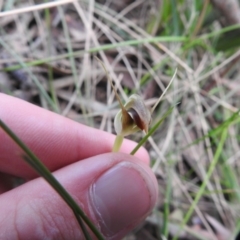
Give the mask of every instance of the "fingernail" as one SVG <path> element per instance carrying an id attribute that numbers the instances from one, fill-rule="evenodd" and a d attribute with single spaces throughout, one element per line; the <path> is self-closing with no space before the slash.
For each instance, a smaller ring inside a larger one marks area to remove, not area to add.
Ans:
<path id="1" fill-rule="evenodd" d="M 128 162 L 123 162 L 116 165 L 99 177 L 95 183 L 92 186 L 90 193 L 90 197 L 92 201 L 93 210 L 98 221 L 102 232 L 107 238 L 115 235 L 126 228 L 137 223 L 151 211 L 156 201 L 156 190 L 153 182 L 144 169 L 139 165 Z"/>

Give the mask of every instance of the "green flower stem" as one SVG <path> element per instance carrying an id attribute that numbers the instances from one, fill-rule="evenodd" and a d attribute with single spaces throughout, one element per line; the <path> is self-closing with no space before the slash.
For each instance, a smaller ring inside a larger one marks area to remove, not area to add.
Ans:
<path id="1" fill-rule="evenodd" d="M 84 212 L 74 200 L 72 197 L 65 189 L 57 180 L 46 167 L 29 148 L 22 142 L 6 124 L 0 119 L 0 126 L 13 140 L 25 153 L 27 155 L 23 155 L 23 159 L 36 171 L 52 186 L 55 191 L 59 194 L 72 210 L 76 217 L 77 215 L 80 216 L 76 219 L 81 227 L 82 228 L 83 224 L 80 219 L 80 218 L 81 217 L 92 231 L 99 240 L 104 240 L 104 238 L 95 226 L 87 216 Z M 83 230 L 84 234 L 85 234 L 86 229 L 85 228 L 81 229 Z M 85 238 L 89 239 L 91 238 L 87 237 Z"/>
<path id="2" fill-rule="evenodd" d="M 117 135 L 115 139 L 114 145 L 112 151 L 113 152 L 118 152 L 122 144 L 124 137 L 121 135 Z"/>

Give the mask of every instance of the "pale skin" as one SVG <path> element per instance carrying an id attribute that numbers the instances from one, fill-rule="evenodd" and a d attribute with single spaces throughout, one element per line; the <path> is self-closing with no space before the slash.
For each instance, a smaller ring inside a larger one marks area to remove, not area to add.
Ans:
<path id="1" fill-rule="evenodd" d="M 142 147 L 133 157 L 128 154 L 137 144 L 125 139 L 119 153 L 110 153 L 115 139 L 114 135 L 82 125 L 59 115 L 35 106 L 26 102 L 0 93 L 0 118 L 16 133 L 53 173 L 60 182 L 70 193 L 107 239 L 120 239 L 137 226 L 152 210 L 157 200 L 157 181 L 149 166 L 149 157 L 147 151 Z M 0 239 L 19 239 L 83 239 L 82 234 L 72 212 L 64 202 L 44 180 L 38 177 L 36 173 L 21 159 L 22 152 L 10 138 L 0 128 L 0 193 Z M 10 190 L 9 175 L 21 177 L 30 180 L 18 188 Z"/>

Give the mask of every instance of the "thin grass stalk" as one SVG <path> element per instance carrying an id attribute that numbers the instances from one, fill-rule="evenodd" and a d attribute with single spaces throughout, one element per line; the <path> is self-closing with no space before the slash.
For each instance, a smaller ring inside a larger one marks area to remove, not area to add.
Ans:
<path id="1" fill-rule="evenodd" d="M 204 19 L 205 16 L 207 11 L 207 8 L 209 4 L 209 0 L 205 0 L 203 4 L 201 12 L 197 21 L 197 23 L 195 28 L 192 34 L 192 38 L 196 36 L 200 30 L 202 26 Z"/>
<path id="2" fill-rule="evenodd" d="M 209 133 L 200 138 L 199 138 L 195 140 L 190 144 L 189 144 L 184 147 L 180 149 L 182 151 L 192 146 L 197 144 L 206 138 L 215 138 L 217 134 L 221 133 L 221 131 L 225 128 L 227 128 L 234 124 L 236 124 L 240 122 L 240 110 L 236 112 L 235 112 L 231 117 L 226 120 L 217 127 L 209 131 Z"/>
<path id="3" fill-rule="evenodd" d="M 78 80 L 78 75 L 76 67 L 76 65 L 74 57 L 73 50 L 69 33 L 68 27 L 66 22 L 63 10 L 61 6 L 58 6 L 58 10 L 61 20 L 63 28 L 63 30 L 66 41 L 68 52 L 70 62 L 71 66 L 71 68 L 73 75 L 75 83 L 76 84 Z"/>
<path id="4" fill-rule="evenodd" d="M 74 54 L 72 46 L 71 41 L 67 24 L 65 18 L 63 10 L 61 6 L 58 6 L 58 10 L 60 15 L 63 28 L 64 34 L 66 40 L 68 52 L 70 62 L 73 75 L 76 88 L 77 95 L 80 97 L 81 97 L 81 95 L 78 84 L 78 76 L 75 59 L 74 58 Z M 86 114 L 86 110 L 84 106 L 80 103 L 80 106 L 82 110 L 83 114 Z"/>
<path id="5" fill-rule="evenodd" d="M 224 128 L 222 131 L 220 139 L 218 146 L 214 155 L 214 157 L 211 163 L 205 178 L 195 198 L 182 222 L 180 226 L 180 229 L 176 235 L 173 240 L 177 240 L 178 236 L 185 225 L 186 225 L 193 213 L 195 208 L 203 194 L 207 184 L 218 162 L 219 158 L 222 153 L 223 147 L 227 137 L 228 132 L 228 128 Z"/>
<path id="6" fill-rule="evenodd" d="M 18 61 L 22 69 L 23 68 L 24 68 L 32 79 L 33 81 L 36 85 L 40 92 L 55 112 L 59 111 L 58 110 L 56 106 L 52 100 L 49 96 L 46 91 L 38 80 L 36 76 L 32 74 L 32 73 L 28 68 L 24 61 L 22 61 L 21 57 L 16 54 L 10 47 L 7 43 L 5 43 L 0 37 L 0 43 L 10 54 L 11 55 Z"/>
<path id="7" fill-rule="evenodd" d="M 135 46 L 147 43 L 162 42 L 184 42 L 188 39 L 186 37 L 178 36 L 169 36 L 167 37 L 158 37 L 144 38 L 137 40 L 129 40 L 116 43 L 112 44 L 107 44 L 97 47 L 90 48 L 90 49 L 86 51 L 84 50 L 78 51 L 74 51 L 71 53 L 62 54 L 57 56 L 36 60 L 30 62 L 26 62 L 25 65 L 29 67 L 32 66 L 42 65 L 43 64 L 71 57 L 78 56 L 78 57 L 83 55 L 86 53 L 95 53 L 101 51 L 105 51 L 113 49 L 120 47 Z M 9 67 L 3 68 L 3 71 L 11 71 L 23 68 L 21 64 L 17 64 Z"/>
<path id="8" fill-rule="evenodd" d="M 168 239 L 169 230 L 168 227 L 169 218 L 170 210 L 170 201 L 172 189 L 172 173 L 169 165 L 167 165 L 167 188 L 165 194 L 164 204 L 163 221 L 162 235 L 166 237 L 164 238 Z"/>
<path id="9" fill-rule="evenodd" d="M 74 211 L 75 218 L 76 218 L 82 230 L 86 240 L 92 240 L 92 239 L 84 223 L 78 213 Z"/>
<path id="10" fill-rule="evenodd" d="M 169 116 L 173 110 L 175 106 L 172 106 L 171 108 L 166 111 L 161 119 L 157 121 L 157 122 L 149 131 L 139 142 L 136 146 L 131 152 L 131 153 L 129 154 L 134 155 L 138 150 L 147 140 L 158 128 L 160 125 L 164 120 L 167 116 Z"/>
<path id="11" fill-rule="evenodd" d="M 149 71 L 142 76 L 140 80 L 140 86 L 142 86 L 147 83 L 147 82 L 153 74 L 153 73 L 155 74 L 158 69 L 159 71 L 160 67 L 163 67 L 165 63 L 166 64 L 168 60 L 169 62 L 169 57 L 167 57 L 163 60 L 162 60 L 151 67 L 153 68 L 149 69 L 151 70 Z M 135 92 L 134 90 L 133 92 Z"/>
<path id="12" fill-rule="evenodd" d="M 171 0 L 172 13 L 173 23 L 173 35 L 179 35 L 179 18 L 178 16 L 179 14 L 177 10 L 178 4 L 177 5 L 176 0 Z"/>
<path id="13" fill-rule="evenodd" d="M 23 155 L 23 159 L 41 176 L 52 186 L 55 191 L 59 194 L 72 210 L 76 216 L 77 213 L 85 222 L 99 240 L 104 240 L 104 238 L 98 230 L 84 212 L 71 196 L 46 167 L 29 148 L 23 143 L 7 125 L 0 119 L 0 126 L 25 153 L 27 155 Z M 77 220 L 80 226 L 83 224 L 77 218 Z"/>
<path id="14" fill-rule="evenodd" d="M 47 49 L 48 55 L 52 56 L 51 55 L 51 46 L 53 45 L 52 42 L 51 25 L 51 17 L 49 8 L 46 8 L 44 12 L 45 12 L 45 19 L 47 27 Z M 55 103 L 56 107 L 59 110 L 57 111 L 58 113 L 60 112 L 59 107 L 59 105 L 55 90 L 54 86 L 53 85 L 53 69 L 51 65 L 49 65 L 48 68 L 48 73 L 49 87 L 50 93 L 54 103 Z M 47 2 L 47 0 L 44 1 Z"/>
<path id="15" fill-rule="evenodd" d="M 236 169 L 232 169 L 232 166 L 226 162 L 226 160 L 227 158 L 225 153 L 223 153 L 223 157 L 222 155 L 223 161 L 221 165 L 222 170 L 223 174 L 223 178 L 227 179 L 228 183 L 227 185 L 231 190 L 238 202 L 240 202 L 240 188 L 239 186 L 237 177 L 235 176 L 239 175 L 234 171 Z M 218 144 L 218 138 L 216 137 L 211 138 L 213 139 L 215 146 L 219 145 Z"/>
<path id="16" fill-rule="evenodd" d="M 30 12 L 37 11 L 48 8 L 52 8 L 57 6 L 69 3 L 71 3 L 77 0 L 60 0 L 62 1 L 57 0 L 59 1 L 47 2 L 48 3 L 34 4 L 33 6 L 29 6 L 17 9 L 15 9 L 3 12 L 0 12 L 0 19 L 1 17 L 5 17 L 7 16 L 21 14 Z"/>
<path id="17" fill-rule="evenodd" d="M 238 235 L 240 231 L 240 221 L 238 220 L 234 231 L 232 233 L 230 240 L 236 240 Z"/>
<path id="18" fill-rule="evenodd" d="M 163 37 L 141 38 L 143 39 L 133 40 L 129 40 L 116 43 L 112 44 L 106 44 L 99 47 L 90 48 L 88 51 L 75 51 L 71 54 L 67 53 L 56 56 L 43 59 L 36 60 L 29 62 L 24 62 L 24 67 L 20 64 L 12 65 L 13 66 L 3 68 L 2 70 L 6 72 L 12 71 L 23 68 L 27 67 L 35 66 L 59 60 L 66 58 L 68 58 L 71 56 L 81 56 L 86 53 L 95 53 L 99 51 L 105 51 L 113 49 L 120 47 L 133 46 L 135 46 L 146 43 L 167 42 L 183 42 L 188 41 L 188 37 L 178 36 L 161 36 Z M 191 43 L 209 39 L 240 28 L 240 24 L 236 24 L 220 29 L 219 31 L 215 31 L 210 33 L 204 34 L 195 39 L 191 40 L 193 42 Z"/>

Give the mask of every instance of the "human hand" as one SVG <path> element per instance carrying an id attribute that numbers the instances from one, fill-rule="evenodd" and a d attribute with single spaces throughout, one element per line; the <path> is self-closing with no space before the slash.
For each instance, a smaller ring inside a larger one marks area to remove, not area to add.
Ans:
<path id="1" fill-rule="evenodd" d="M 127 154 L 134 148 L 136 144 L 126 139 L 121 148 L 121 153 L 110 153 L 115 136 L 102 131 L 85 126 L 53 113 L 18 99 L 0 93 L 0 117 L 42 161 L 53 173 L 58 180 L 74 198 L 93 222 L 107 239 L 120 239 L 141 222 L 149 213 L 155 205 L 157 198 L 157 183 L 154 175 L 148 166 L 149 157 L 146 151 L 142 147 L 134 157 Z M 73 213 L 60 196 L 21 159 L 22 151 L 1 128 L 0 131 L 0 193 L 0 239 L 24 239 L 84 239 Z M 8 190 L 8 175 L 18 176 L 29 180 L 28 182 L 12 190 Z"/>

